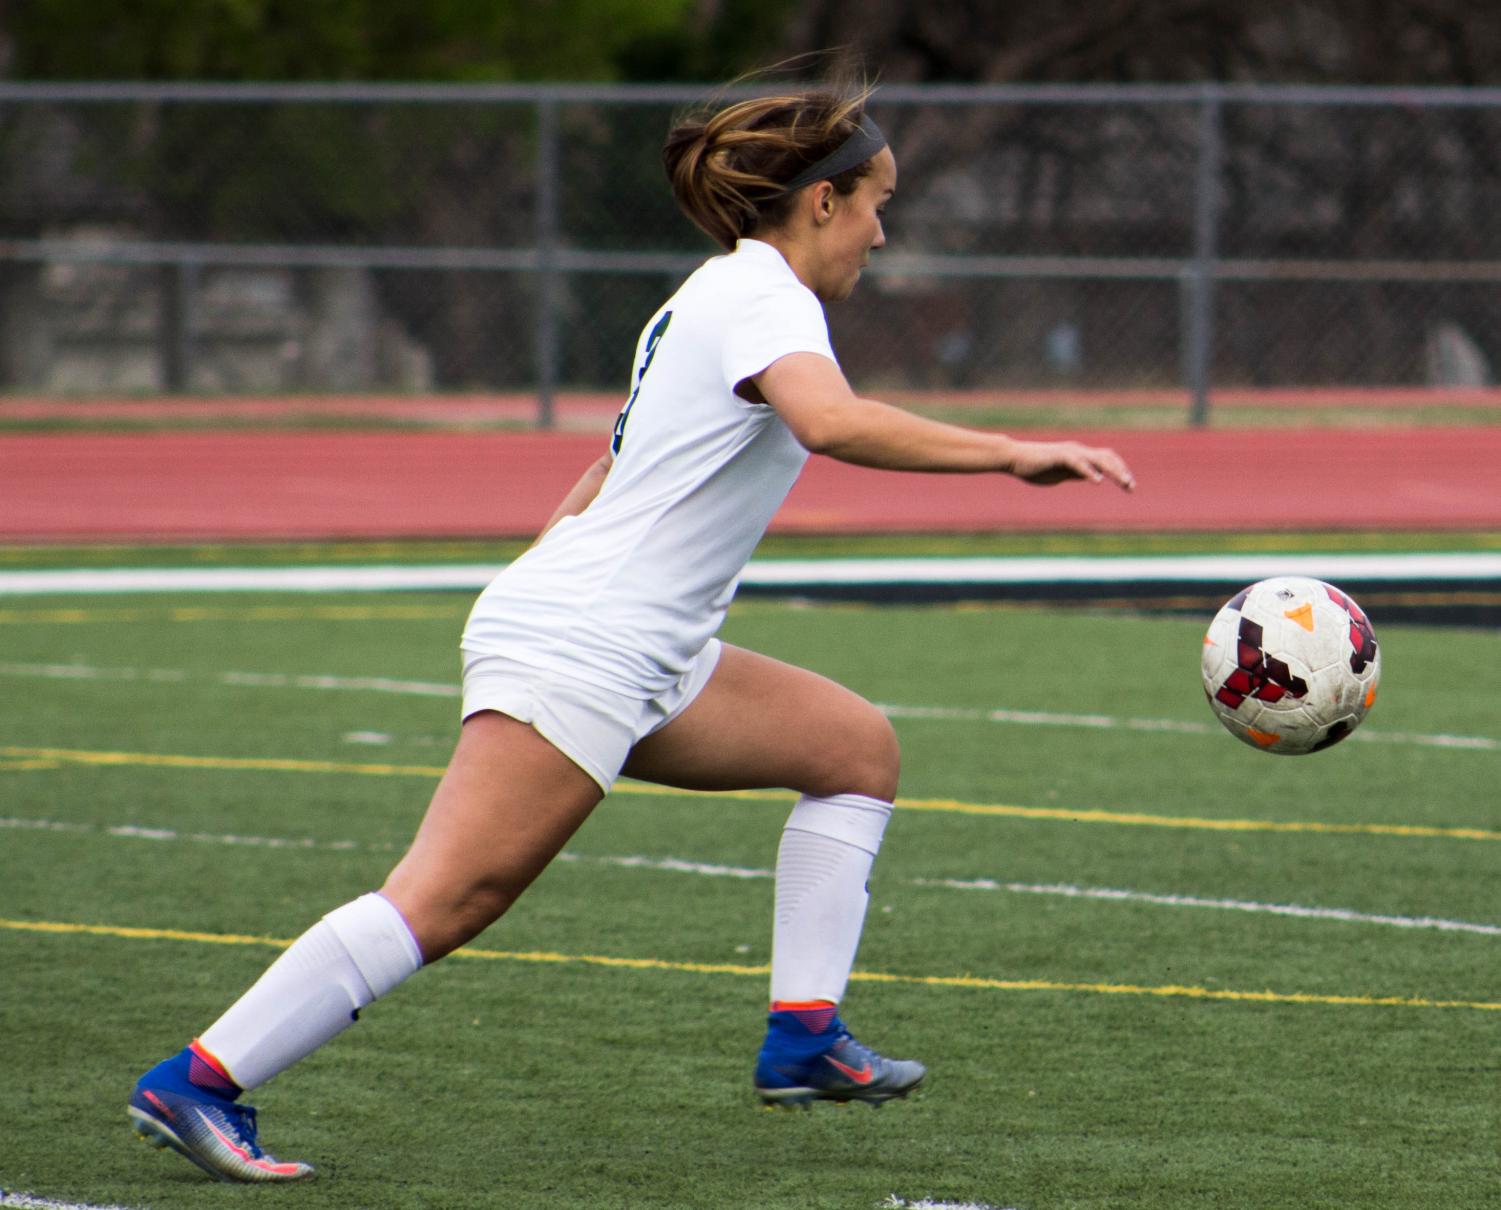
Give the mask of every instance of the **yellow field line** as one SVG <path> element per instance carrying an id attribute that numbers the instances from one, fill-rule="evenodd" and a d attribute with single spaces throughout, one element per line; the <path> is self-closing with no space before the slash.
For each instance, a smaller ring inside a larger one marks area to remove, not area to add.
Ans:
<path id="1" fill-rule="evenodd" d="M 450 619 L 465 616 L 469 606 L 465 605 L 332 605 L 218 606 L 133 607 L 95 608 L 65 607 L 0 609 L 0 625 L 53 624 L 103 624 L 125 622 L 160 621 L 191 623 L 226 621 L 249 622 L 277 622 L 311 620 L 356 621 L 405 621 Z"/>
<path id="2" fill-rule="evenodd" d="M 853 982 L 991 991 L 1076 993 L 1282 1005 L 1443 1009 L 1467 1009 L 1501 1013 L 1501 1001 L 1478 1001 L 1401 996 L 1340 995 L 1211 989 L 1192 985 L 1146 985 L 1044 980 L 1007 980 L 976 976 L 924 976 L 855 970 L 850 977 Z M 676 962 L 660 959 L 562 953 L 550 951 L 502 951 L 464 947 L 452 955 L 464 959 L 562 965 L 578 965 L 627 970 L 765 978 L 770 973 L 766 965 Z M 233 946 L 256 946 L 285 949 L 292 941 L 261 936 L 47 921 L 0 920 L 0 930 L 58 935 L 82 935 L 133 940 L 159 940 Z"/>
<path id="3" fill-rule="evenodd" d="M 443 766 L 344 762 L 293 758 L 201 756 L 176 754 L 81 750 L 61 748 L 8 746 L 0 745 L 0 757 L 44 760 L 91 766 L 146 767 L 215 771 L 274 772 L 437 778 L 444 772 Z"/>
<path id="4" fill-rule="evenodd" d="M 943 798 L 900 798 L 896 804 L 899 809 L 1030 820 L 1233 832 L 1294 833 L 1337 835 L 1370 835 L 1409 838 L 1501 841 L 1501 830 L 1393 824 L 1227 819 L 1085 809 L 1029 807 L 1003 804 L 983 804 Z M 94 766 L 152 767 L 191 770 L 301 773 L 437 779 L 445 772 L 443 766 L 350 762 L 289 758 L 203 756 L 0 745 L 0 758 L 28 763 L 20 767 L 47 768 L 55 763 Z M 703 792 L 625 781 L 616 784 L 612 794 L 679 797 L 724 797 L 753 801 L 793 801 L 795 794 L 772 790 L 732 791 L 708 795 Z"/>
<path id="5" fill-rule="evenodd" d="M 1446 828 L 1418 825 L 1361 823 L 1347 824 L 1313 821 L 1282 821 L 1169 816 L 1130 812 L 976 804 L 944 799 L 903 799 L 896 805 L 911 810 L 929 810 L 964 814 L 1004 816 L 1014 818 L 1236 832 L 1300 833 L 1342 835 L 1374 835 L 1413 838 L 1435 838 L 1501 841 L 1501 831 L 1476 828 Z"/>

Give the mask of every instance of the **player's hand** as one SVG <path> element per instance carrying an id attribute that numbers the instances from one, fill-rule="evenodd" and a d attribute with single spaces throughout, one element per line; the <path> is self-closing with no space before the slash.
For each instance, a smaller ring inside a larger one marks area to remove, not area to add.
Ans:
<path id="1" fill-rule="evenodd" d="M 1017 443 L 1009 473 L 1030 484 L 1048 486 L 1072 480 L 1083 480 L 1096 483 L 1109 481 L 1128 491 L 1134 490 L 1135 479 L 1124 459 L 1111 448 L 1089 447 L 1076 442 L 1021 442 Z"/>

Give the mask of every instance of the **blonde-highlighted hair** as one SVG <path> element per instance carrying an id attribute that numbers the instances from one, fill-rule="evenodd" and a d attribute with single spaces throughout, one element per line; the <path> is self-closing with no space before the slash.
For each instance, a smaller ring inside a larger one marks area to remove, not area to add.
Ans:
<path id="1" fill-rule="evenodd" d="M 719 110 L 692 114 L 680 119 L 669 132 L 662 157 L 675 199 L 685 215 L 722 247 L 731 251 L 738 239 L 781 225 L 790 212 L 793 196 L 785 184 L 834 151 L 858 130 L 872 88 L 865 86 L 813 88 L 797 93 L 744 100 Z M 871 168 L 868 161 L 829 178 L 836 192 L 849 195 Z"/>

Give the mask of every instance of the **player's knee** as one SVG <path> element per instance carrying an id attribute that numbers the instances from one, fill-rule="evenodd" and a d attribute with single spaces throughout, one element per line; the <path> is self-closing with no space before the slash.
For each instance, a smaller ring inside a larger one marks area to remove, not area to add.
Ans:
<path id="1" fill-rule="evenodd" d="M 455 880 L 440 886 L 388 884 L 382 890 L 403 912 L 427 961 L 432 961 L 467 943 L 502 916 L 516 900 L 517 892 L 512 887 L 482 879 L 478 880 Z"/>
<path id="2" fill-rule="evenodd" d="M 463 889 L 462 893 L 456 896 L 454 915 L 462 928 L 473 936 L 478 934 L 505 914 L 514 903 L 519 894 L 517 888 L 501 878 L 478 880 Z"/>
<path id="3" fill-rule="evenodd" d="M 816 786 L 805 787 L 805 792 L 820 796 L 854 793 L 889 802 L 895 798 L 900 774 L 900 746 L 894 729 L 888 719 L 873 706 L 868 706 L 859 718 L 852 718 L 837 739 L 828 744 Z"/>

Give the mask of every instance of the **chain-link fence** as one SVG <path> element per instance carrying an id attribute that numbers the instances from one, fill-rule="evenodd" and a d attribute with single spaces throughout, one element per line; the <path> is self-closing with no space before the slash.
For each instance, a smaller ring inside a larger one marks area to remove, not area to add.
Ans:
<path id="1" fill-rule="evenodd" d="M 557 390 L 621 390 L 640 325 L 677 281 L 713 249 L 674 209 L 660 166 L 660 145 L 675 113 L 706 96 L 682 87 L 6 85 L 0 98 L 0 391 L 33 393 L 507 391 L 535 392 L 544 424 Z M 1200 421 L 1219 387 L 1363 388 L 1488 386 L 1501 352 L 1501 90 L 1284 89 L 1221 87 L 891 87 L 872 106 L 897 152 L 901 176 L 881 251 L 855 301 L 830 312 L 836 346 L 852 379 L 868 390 L 1000 391 L 1029 389 L 1178 391 Z"/>

